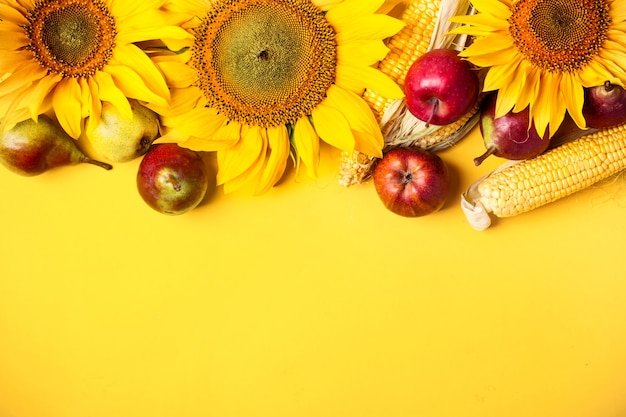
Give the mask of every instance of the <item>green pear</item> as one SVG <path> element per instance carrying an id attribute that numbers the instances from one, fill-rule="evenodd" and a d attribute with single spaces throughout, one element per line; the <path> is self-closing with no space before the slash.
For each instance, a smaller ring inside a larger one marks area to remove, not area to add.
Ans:
<path id="1" fill-rule="evenodd" d="M 0 135 L 0 162 L 10 170 L 24 176 L 34 176 L 56 167 L 86 163 L 97 165 L 108 170 L 113 167 L 109 164 L 88 158 L 77 146 L 75 141 L 57 124 L 45 115 L 40 115 L 37 121 L 30 119 L 20 122 L 16 126 Z"/>
<path id="2" fill-rule="evenodd" d="M 150 146 L 159 135 L 159 119 L 157 114 L 134 100 L 129 100 L 132 111 L 132 118 L 127 118 L 122 115 L 117 108 L 107 102 L 103 102 L 103 106 L 100 121 L 93 129 L 87 132 L 87 140 L 96 154 L 110 162 L 127 162 L 145 154 Z"/>

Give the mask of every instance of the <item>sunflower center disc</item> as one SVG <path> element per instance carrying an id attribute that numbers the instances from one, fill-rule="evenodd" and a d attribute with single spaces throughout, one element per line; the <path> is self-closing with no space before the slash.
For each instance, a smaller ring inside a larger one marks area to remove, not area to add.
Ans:
<path id="1" fill-rule="evenodd" d="M 96 23 L 80 12 L 79 6 L 71 6 L 54 14 L 47 16 L 44 22 L 44 36 L 43 41 L 50 51 L 59 61 L 71 65 L 75 65 L 86 60 L 97 49 L 98 43 L 98 29 Z"/>
<path id="2" fill-rule="evenodd" d="M 200 85 L 208 99 L 208 105 L 227 115 L 231 119 L 248 124 L 266 127 L 295 122 L 299 118 L 310 113 L 324 98 L 335 77 L 336 53 L 335 34 L 322 12 L 308 0 L 298 1 L 275 0 L 269 1 L 251 0 L 245 1 L 225 1 L 220 3 L 207 15 L 199 29 L 194 47 L 193 64 L 199 71 Z"/>
<path id="3" fill-rule="evenodd" d="M 104 67 L 110 58 L 114 47 L 115 23 L 113 18 L 104 4 L 97 1 L 72 0 L 55 2 L 43 1 L 36 3 L 29 16 L 29 25 L 26 29 L 30 39 L 29 47 L 41 64 L 51 72 L 59 73 L 65 76 L 76 76 L 87 77 Z"/>
<path id="4" fill-rule="evenodd" d="M 568 0 L 519 0 L 513 4 L 513 11 L 509 20 L 511 34 L 518 49 L 533 65 L 546 70 L 556 72 L 571 72 L 576 71 L 583 67 L 598 53 L 607 37 L 607 33 L 610 23 L 609 7 L 605 1 L 591 0 L 582 0 L 575 2 Z"/>

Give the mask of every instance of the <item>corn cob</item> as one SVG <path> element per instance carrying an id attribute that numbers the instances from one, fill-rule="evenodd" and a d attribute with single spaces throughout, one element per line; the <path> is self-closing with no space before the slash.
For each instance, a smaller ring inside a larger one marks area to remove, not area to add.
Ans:
<path id="1" fill-rule="evenodd" d="M 571 141 L 549 150 L 535 158 L 515 163 L 507 163 L 473 184 L 463 195 L 461 205 L 470 223 L 476 230 L 483 230 L 490 226 L 489 212 L 498 217 L 509 217 L 529 211 L 572 194 L 608 178 L 626 169 L 626 124 L 622 125 L 589 133 Z"/>
<path id="2" fill-rule="evenodd" d="M 411 0 L 400 18 L 406 23 L 402 30 L 388 40 L 387 45 L 390 50 L 386 56 L 379 64 L 378 69 L 402 87 L 408 70 L 415 60 L 429 50 L 438 47 L 449 47 L 456 39 L 444 36 L 449 28 L 446 16 L 456 14 L 460 10 L 467 11 L 470 2 L 454 0 Z M 458 122 L 445 126 L 427 126 L 407 112 L 404 100 L 393 100 L 382 96 L 373 90 L 367 89 L 362 96 L 370 106 L 380 123 L 385 141 L 383 151 L 398 146 L 414 146 L 435 150 L 442 149 L 456 143 L 476 123 L 477 106 Z M 339 181 L 341 185 L 348 186 L 361 183 L 369 178 L 377 158 L 356 152 L 342 152 L 340 160 Z M 460 45 L 464 42 L 463 38 L 456 38 Z"/>
<path id="3" fill-rule="evenodd" d="M 390 38 L 387 43 L 389 52 L 379 64 L 378 69 L 402 87 L 409 68 L 414 61 L 428 50 L 435 27 L 438 12 L 441 0 L 415 0 L 409 2 L 401 17 L 405 25 L 398 33 Z M 387 107 L 394 101 L 382 96 L 376 92 L 368 89 L 364 92 L 363 96 L 373 110 L 378 119 L 381 119 Z"/>
<path id="4" fill-rule="evenodd" d="M 473 111 L 468 112 L 461 120 L 452 124 L 431 129 L 431 133 L 425 134 L 419 134 L 412 140 L 409 136 L 404 143 L 401 142 L 397 143 L 391 142 L 387 144 L 385 150 L 400 146 L 414 146 L 435 152 L 451 146 L 467 134 L 475 125 L 478 120 L 480 113 L 478 112 L 479 104 L 476 107 Z M 357 151 L 351 152 L 342 152 L 340 159 L 339 184 L 345 187 L 362 183 L 370 178 L 375 164 L 378 158 L 364 154 Z"/>

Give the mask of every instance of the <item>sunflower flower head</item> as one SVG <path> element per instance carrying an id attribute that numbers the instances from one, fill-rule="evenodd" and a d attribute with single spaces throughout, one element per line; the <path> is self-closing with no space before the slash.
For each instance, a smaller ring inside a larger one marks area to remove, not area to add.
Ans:
<path id="1" fill-rule="evenodd" d="M 473 0 L 477 13 L 473 15 L 457 16 L 451 20 L 463 24 L 451 32 L 472 35 L 475 41 L 460 54 L 475 64 L 488 69 L 484 85 L 484 91 L 498 91 L 496 117 L 502 116 L 510 110 L 520 111 L 527 107 L 538 131 L 542 136 L 547 129 L 552 136 L 568 113 L 580 128 L 585 128 L 586 124 L 582 112 L 584 97 L 584 88 L 601 85 L 608 81 L 620 85 L 626 83 L 626 2 L 619 0 L 582 0 L 575 2 L 568 0 Z"/>
<path id="2" fill-rule="evenodd" d="M 164 13 L 164 0 L 152 0 L 137 2 L 104 0 L 0 0 L 0 74 L 6 74 L 0 80 L 0 117 L 3 121 L 3 128 L 8 129 L 26 118 L 36 119 L 39 114 L 51 113 L 70 136 L 77 138 L 82 134 L 86 119 L 91 127 L 99 123 L 103 102 L 110 102 L 124 115 L 131 117 L 130 98 L 166 107 L 170 99 L 170 92 L 163 73 L 139 45 L 145 42 L 179 42 L 191 36 Z"/>
<path id="3" fill-rule="evenodd" d="M 259 194 L 267 191 L 283 176 L 290 155 L 312 178 L 317 175 L 320 140 L 342 150 L 359 150 L 371 155 L 382 155 L 383 138 L 373 112 L 361 96 L 367 87 L 391 98 L 402 98 L 403 92 L 398 86 L 373 66 L 389 52 L 382 40 L 399 31 L 404 23 L 389 16 L 376 13 L 383 0 L 201 0 L 182 0 L 173 4 L 171 11 L 178 13 L 185 11 L 189 14 L 194 41 L 190 45 L 186 64 L 196 72 L 197 80 L 186 88 L 172 88 L 172 100 L 182 105 L 163 117 L 166 133 L 163 139 L 198 151 L 217 151 L 218 181 L 229 192 L 244 186 Z"/>

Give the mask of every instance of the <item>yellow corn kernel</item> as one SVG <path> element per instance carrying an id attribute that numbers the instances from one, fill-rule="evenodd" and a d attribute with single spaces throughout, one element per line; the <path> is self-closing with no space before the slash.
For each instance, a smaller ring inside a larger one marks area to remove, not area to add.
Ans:
<path id="1" fill-rule="evenodd" d="M 378 69 L 402 87 L 408 70 L 415 60 L 427 51 L 433 35 L 441 0 L 413 0 L 408 3 L 400 18 L 406 24 L 402 29 L 388 40 L 387 45 L 390 51 L 379 64 Z M 339 183 L 346 186 L 362 183 L 370 177 L 376 158 L 355 151 L 342 153 L 340 162 Z M 365 89 L 363 96 L 364 100 L 368 103 L 379 123 L 386 110 L 394 100 L 383 96 L 373 90 Z"/>
<path id="2" fill-rule="evenodd" d="M 437 15 L 441 0 L 416 0 L 409 2 L 400 19 L 406 24 L 400 31 L 389 39 L 387 45 L 390 49 L 387 55 L 379 64 L 378 69 L 402 87 L 408 70 L 415 60 L 428 50 L 437 20 Z M 379 121 L 386 109 L 393 100 L 382 96 L 376 92 L 368 89 L 364 92 L 363 96 L 374 112 Z"/>
<path id="3" fill-rule="evenodd" d="M 626 124 L 588 134 L 547 151 L 538 157 L 518 163 L 497 171 L 483 179 L 477 186 L 477 199 L 486 211 L 500 217 L 512 216 L 529 211 L 579 191 L 620 172 L 626 168 Z"/>
<path id="4" fill-rule="evenodd" d="M 433 126 L 433 129 L 418 130 L 416 134 L 405 133 L 401 134 L 389 131 L 385 132 L 386 140 L 385 146 L 390 147 L 404 146 L 411 147 L 418 147 L 426 150 L 437 151 L 444 149 L 458 142 L 458 140 L 464 136 L 476 125 L 480 114 L 481 100 L 479 100 L 473 108 L 455 122 L 444 126 Z M 398 128 L 398 124 L 390 126 L 392 129 Z"/>
<path id="5" fill-rule="evenodd" d="M 372 176 L 373 168 L 378 158 L 361 153 L 357 151 L 349 152 L 345 151 L 341 153 L 340 162 L 339 176 L 338 180 L 339 184 L 346 187 L 363 183 Z"/>

